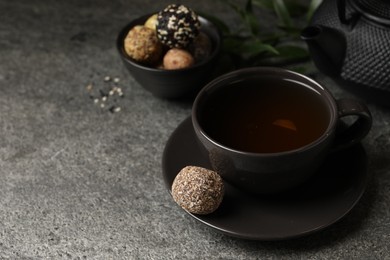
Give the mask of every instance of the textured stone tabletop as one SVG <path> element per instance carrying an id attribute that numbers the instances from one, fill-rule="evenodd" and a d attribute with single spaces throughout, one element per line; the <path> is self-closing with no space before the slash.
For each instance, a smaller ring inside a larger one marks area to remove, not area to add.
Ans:
<path id="1" fill-rule="evenodd" d="M 368 103 L 374 118 L 373 129 L 363 143 L 369 158 L 368 170 L 371 178 L 366 191 L 357 205 L 345 218 L 321 232 L 294 240 L 272 242 L 248 241 L 226 236 L 194 220 L 174 203 L 162 180 L 162 154 L 167 140 L 178 125 L 190 115 L 191 103 L 187 101 L 172 101 L 156 98 L 137 84 L 127 72 L 119 58 L 115 45 L 116 34 L 129 20 L 147 12 L 160 9 L 170 2 L 166 0 L 87 1 L 1 0 L 0 5 L 0 259 L 290 259 L 390 259 L 390 109 Z M 108 107 L 100 108 L 90 96 L 98 95 L 97 89 L 103 88 L 113 83 L 122 89 L 124 97 L 115 100 L 115 105 L 121 108 L 119 112 L 110 112 Z M 218 2 L 200 1 L 182 1 L 193 8 L 229 19 L 225 7 Z M 317 75 L 318 80 L 328 86 L 337 97 L 352 95 L 336 87 L 328 77 Z M 95 87 L 90 92 L 86 87 L 91 84 Z M 111 82 L 104 81 L 106 76 L 111 77 Z"/>

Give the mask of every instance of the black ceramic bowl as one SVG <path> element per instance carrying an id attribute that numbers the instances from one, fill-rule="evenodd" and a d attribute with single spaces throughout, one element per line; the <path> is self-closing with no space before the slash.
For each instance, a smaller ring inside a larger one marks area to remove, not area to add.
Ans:
<path id="1" fill-rule="evenodd" d="M 214 70 L 221 45 L 221 37 L 218 30 L 210 21 L 203 17 L 199 16 L 199 19 L 201 23 L 201 31 L 208 35 L 212 43 L 212 51 L 210 56 L 205 60 L 196 64 L 190 68 L 174 70 L 167 70 L 145 66 L 136 62 L 127 55 L 124 48 L 124 40 L 130 29 L 136 25 L 142 25 L 153 14 L 149 14 L 136 19 L 127 24 L 120 32 L 117 38 L 117 46 L 120 56 L 130 73 L 139 84 L 156 96 L 164 98 L 181 98 L 194 97 L 203 86 L 210 80 Z"/>

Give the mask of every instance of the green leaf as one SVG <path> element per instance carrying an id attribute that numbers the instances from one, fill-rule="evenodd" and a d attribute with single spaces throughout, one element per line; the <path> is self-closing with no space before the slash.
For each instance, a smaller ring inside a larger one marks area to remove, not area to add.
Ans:
<path id="1" fill-rule="evenodd" d="M 322 0 L 311 0 L 311 1 L 308 8 L 307 15 L 307 21 L 310 21 L 315 11 L 322 2 Z"/>
<path id="2" fill-rule="evenodd" d="M 267 53 L 273 55 L 277 55 L 280 53 L 270 44 L 263 43 L 257 39 L 252 39 L 237 37 L 226 37 L 223 42 L 223 51 L 229 53 L 234 54 L 246 59 L 252 56 L 258 55 L 262 53 Z"/>
<path id="3" fill-rule="evenodd" d="M 291 59 L 299 59 L 308 57 L 309 54 L 306 48 L 304 47 L 299 46 L 295 45 L 282 45 L 284 46 L 280 46 L 276 47 L 276 49 L 279 53 L 281 57 L 283 57 Z"/>
<path id="4" fill-rule="evenodd" d="M 248 13 L 253 13 L 253 9 L 252 0 L 247 0 L 245 8 L 245 11 Z"/>
<path id="5" fill-rule="evenodd" d="M 291 17 L 289 12 L 285 4 L 284 0 L 275 0 L 273 1 L 274 5 L 274 9 L 277 16 L 281 25 L 284 27 L 293 27 L 293 25 Z"/>
<path id="6" fill-rule="evenodd" d="M 253 56 L 258 55 L 265 52 L 277 55 L 278 54 L 279 54 L 278 50 L 276 50 L 273 46 L 269 44 L 265 44 L 258 41 L 254 41 L 250 42 L 245 42 L 245 43 L 241 45 L 240 50 L 243 54 L 244 53 L 249 56 Z"/>
<path id="7" fill-rule="evenodd" d="M 246 13 L 245 18 L 246 23 L 247 25 L 247 29 L 248 27 L 251 33 L 251 34 L 256 36 L 259 32 L 260 28 L 258 20 L 256 16 L 252 13 Z"/>
<path id="8" fill-rule="evenodd" d="M 252 2 L 252 0 L 247 0 L 247 2 L 245 8 L 245 20 L 249 29 L 252 34 L 253 35 L 257 35 L 259 31 L 259 23 L 257 18 L 254 14 Z"/>
<path id="9" fill-rule="evenodd" d="M 306 15 L 307 9 L 307 4 L 304 4 L 295 0 L 284 0 L 286 7 L 288 10 L 291 17 L 295 17 L 302 16 Z"/>
<path id="10" fill-rule="evenodd" d="M 253 0 L 253 5 L 254 5 L 263 9 L 274 10 L 273 4 L 273 0 Z"/>
<path id="11" fill-rule="evenodd" d="M 223 51 L 229 53 L 238 54 L 236 55 L 241 55 L 241 47 L 245 41 L 245 40 L 239 37 L 225 37 L 223 41 Z"/>

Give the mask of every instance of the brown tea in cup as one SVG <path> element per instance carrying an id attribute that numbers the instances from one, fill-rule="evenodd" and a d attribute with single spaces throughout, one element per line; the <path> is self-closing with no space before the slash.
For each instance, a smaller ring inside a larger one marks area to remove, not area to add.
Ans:
<path id="1" fill-rule="evenodd" d="M 308 144 L 320 137 L 326 130 L 329 125 L 330 112 L 320 93 L 309 86 L 303 83 L 287 79 L 278 79 L 273 76 L 261 76 L 261 80 L 255 75 L 247 78 L 229 83 L 223 90 L 217 89 L 209 94 L 207 104 L 199 110 L 200 124 L 204 127 L 204 131 L 214 140 L 228 147 L 246 152 L 263 153 L 272 153 L 293 150 Z"/>

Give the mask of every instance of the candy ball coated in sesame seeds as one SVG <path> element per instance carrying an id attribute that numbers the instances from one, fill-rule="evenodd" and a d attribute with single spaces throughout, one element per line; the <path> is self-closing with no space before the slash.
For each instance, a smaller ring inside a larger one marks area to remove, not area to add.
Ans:
<path id="1" fill-rule="evenodd" d="M 191 213 L 204 215 L 214 212 L 220 205 L 223 199 L 224 193 L 224 186 L 222 178 L 214 171 L 200 167 L 194 166 L 186 166 L 176 176 L 172 185 L 172 195 L 175 202 L 184 209 Z"/>
<path id="2" fill-rule="evenodd" d="M 157 24 L 156 28 L 158 37 L 163 44 L 171 48 L 186 48 L 193 40 L 199 33 L 200 26 L 200 22 L 196 13 L 191 9 L 183 5 L 171 4 L 159 12 L 157 18 Z"/>

